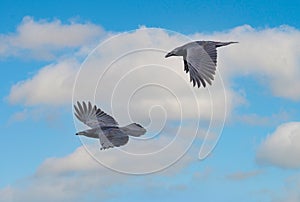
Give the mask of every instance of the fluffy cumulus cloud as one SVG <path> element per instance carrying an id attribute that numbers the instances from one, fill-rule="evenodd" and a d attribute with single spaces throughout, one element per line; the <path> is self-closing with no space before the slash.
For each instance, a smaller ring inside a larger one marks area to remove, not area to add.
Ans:
<path id="1" fill-rule="evenodd" d="M 36 21 L 31 17 L 28 16 L 23 18 L 23 20 L 17 29 L 16 33 L 4 34 L 0 35 L 0 57 L 14 56 L 25 57 L 31 57 L 41 59 L 53 59 L 56 52 L 60 53 L 67 48 L 80 48 L 87 45 L 92 42 L 93 42 L 105 33 L 103 29 L 99 26 L 89 23 L 83 23 L 71 22 L 68 24 L 64 24 L 58 20 L 48 21 L 44 20 L 40 20 Z"/>
<path id="2" fill-rule="evenodd" d="M 73 85 L 76 73 L 78 68 L 80 64 L 75 60 L 66 60 L 60 61 L 56 63 L 48 65 L 42 68 L 37 72 L 35 76 L 24 81 L 19 82 L 12 86 L 10 94 L 8 98 L 11 103 L 18 104 L 16 103 L 27 105 L 38 105 L 43 104 L 60 105 L 70 101 L 71 99 Z"/>
<path id="3" fill-rule="evenodd" d="M 83 147 L 79 147 L 75 152 L 63 158 L 54 158 L 46 160 L 38 169 L 35 174 L 26 179 L 21 182 L 17 182 L 14 184 L 6 187 L 0 191 L 0 197 L 1 201 L 15 202 L 22 201 L 81 201 L 90 195 L 103 199 L 109 197 L 109 188 L 116 183 L 120 183 L 124 180 L 125 176 L 108 170 L 96 163 L 86 152 Z"/>
<path id="4" fill-rule="evenodd" d="M 181 106 L 185 106 L 196 100 L 202 116 L 206 119 L 210 119 L 212 114 L 220 119 L 224 118 L 225 108 L 229 114 L 234 107 L 244 102 L 243 95 L 231 89 L 231 78 L 238 76 L 255 75 L 260 83 L 270 88 L 274 95 L 296 100 L 300 98 L 299 88 L 287 88 L 287 86 L 298 86 L 300 73 L 298 67 L 300 55 L 298 50 L 300 35 L 298 30 L 288 27 L 282 27 L 271 29 L 256 30 L 247 25 L 225 32 L 215 33 L 208 35 L 196 34 L 187 37 L 195 39 L 211 39 L 224 41 L 233 40 L 239 41 L 239 44 L 218 49 L 218 70 L 214 84 L 207 89 L 191 89 L 188 76 L 183 71 L 181 58 L 163 58 L 165 52 L 190 40 L 185 36 L 168 33 L 160 29 L 147 29 L 143 28 L 131 33 L 125 33 L 104 42 L 93 54 L 81 69 L 79 79 L 76 86 L 76 98 L 97 97 L 96 92 L 102 98 L 101 103 L 105 99 L 106 106 L 110 104 L 113 92 L 120 102 L 114 105 L 124 106 L 124 102 L 128 101 L 126 96 L 135 94 L 135 105 L 144 108 L 150 104 L 163 102 L 171 108 L 169 115 L 179 118 L 174 110 L 178 105 L 176 98 L 180 98 Z M 79 70 L 78 65 L 73 66 L 78 68 L 71 72 L 66 70 L 64 61 L 44 67 L 32 78 L 20 82 L 12 87 L 9 97 L 11 101 L 28 104 L 36 104 L 43 103 L 47 100 L 47 104 L 68 103 L 70 99 L 73 88 L 69 81 L 75 81 L 74 71 Z M 85 38 L 59 43 L 60 39 L 54 39 L 42 38 L 44 42 L 37 42 L 30 48 L 43 47 L 42 43 L 49 44 L 59 44 L 63 47 L 83 45 L 91 36 L 87 34 Z M 61 26 L 67 30 L 71 29 L 73 33 L 89 25 L 63 25 L 58 21 L 47 23 L 42 21 L 41 29 L 48 29 Z M 50 78 L 58 74 L 62 88 L 58 90 L 57 85 L 51 83 L 45 84 L 48 79 L 46 75 Z M 194 104 L 185 109 L 189 117 L 196 117 Z M 164 87 L 163 96 L 156 94 L 158 86 L 153 86 L 156 84 Z M 37 24 L 31 18 L 24 20 L 23 24 Z M 61 36 L 68 36 L 68 34 L 62 34 L 57 30 Z M 80 35 L 84 35 L 85 31 L 79 31 Z M 144 96 L 151 95 L 151 99 Z M 29 45 L 21 45 L 29 48 Z M 143 112 L 139 108 L 137 112 Z M 149 83 L 154 84 L 150 87 Z M 224 91 L 223 84 L 226 86 Z M 144 91 L 139 88 L 143 87 Z M 30 89 L 30 91 L 22 89 Z"/>
<path id="5" fill-rule="evenodd" d="M 280 125 L 275 131 L 275 132 L 267 136 L 267 137 L 261 144 L 258 149 L 256 157 L 257 162 L 261 164 L 273 165 L 278 167 L 285 168 L 296 169 L 300 168 L 299 156 L 300 154 L 300 122 L 291 122 Z"/>
<path id="6" fill-rule="evenodd" d="M 133 175 L 122 174 L 104 167 L 97 160 L 97 156 L 91 156 L 83 146 L 77 148 L 74 152 L 66 156 L 46 159 L 39 167 L 33 175 L 27 178 L 6 187 L 0 190 L 0 200 L 9 202 L 28 201 L 81 201 L 85 199 L 89 201 L 99 199 L 103 200 L 115 197 L 117 193 L 110 191 L 114 187 L 126 183 L 127 188 L 134 187 L 136 182 L 143 184 L 143 187 L 151 187 L 156 179 L 155 174 L 136 177 Z M 128 163 L 126 158 L 119 158 L 115 156 L 107 154 L 101 155 L 102 160 L 118 167 L 122 167 L 126 166 L 129 168 L 139 167 L 141 165 L 144 167 L 150 167 L 154 164 L 160 166 L 162 162 L 163 164 L 165 157 L 172 156 L 176 149 L 174 146 L 173 150 L 166 153 L 157 161 L 148 161 Z M 187 155 L 170 168 L 159 173 L 158 182 L 162 175 L 166 177 L 172 176 L 182 170 L 191 160 L 191 156 Z M 180 147 L 180 142 L 177 142 L 177 148 Z M 95 149 L 99 152 L 98 143 Z M 107 150 L 103 153 L 115 152 Z M 147 150 L 152 148 L 142 148 Z M 150 176 L 152 180 L 148 181 Z M 176 186 L 175 183 L 171 186 Z"/>
<path id="7" fill-rule="evenodd" d="M 234 108 L 245 102 L 244 94 L 233 90 L 231 79 L 239 76 L 254 75 L 261 84 L 271 89 L 274 95 L 296 100 L 300 98 L 299 88 L 289 88 L 285 86 L 298 86 L 300 73 L 297 67 L 299 63 L 299 31 L 287 26 L 257 30 L 246 25 L 224 32 L 219 32 L 206 35 L 199 33 L 188 36 L 168 32 L 162 29 L 149 29 L 142 27 L 130 33 L 122 33 L 102 41 L 80 66 L 77 56 L 78 52 L 73 50 L 73 57 L 61 59 L 40 69 L 33 77 L 15 84 L 11 89 L 8 99 L 11 103 L 15 103 L 33 106 L 43 104 L 55 106 L 59 105 L 70 104 L 73 96 L 73 100 L 90 100 L 115 117 L 123 124 L 134 121 L 147 125 L 157 122 L 164 123 L 171 120 L 201 120 L 211 122 L 211 128 L 218 128 L 214 133 L 217 138 L 221 134 L 223 121 L 230 115 Z M 213 85 L 203 89 L 193 88 L 188 75 L 183 72 L 183 59 L 176 57 L 165 59 L 164 55 L 175 47 L 190 41 L 201 39 L 227 41 L 239 41 L 239 43 L 218 49 L 218 69 Z M 62 34 L 60 30 L 71 30 L 75 33 L 80 33 L 81 38 L 64 41 L 59 38 L 54 38 L 41 37 L 41 41 L 29 43 L 27 39 L 19 49 L 26 48 L 34 50 L 52 42 L 54 47 L 83 47 L 89 43 L 89 39 L 99 35 L 101 28 L 90 24 L 71 24 L 67 25 L 57 21 L 52 22 L 42 21 L 35 22 L 30 18 L 26 18 L 19 27 L 17 34 L 13 37 L 23 38 L 22 34 L 27 25 L 34 26 L 43 30 L 54 30 L 52 35 L 69 36 L 65 33 Z M 83 30 L 92 25 L 91 33 Z M 207 151 L 215 146 L 215 139 Z M 109 33 L 102 33 L 104 37 Z"/>
<path id="8" fill-rule="evenodd" d="M 97 25 L 89 23 L 80 23 L 72 22 L 66 25 L 58 20 L 51 21 L 35 20 L 29 17 L 25 17 L 15 33 L 0 35 L 0 56 L 34 57 L 40 59 L 52 59 L 51 63 L 43 67 L 32 77 L 13 85 L 7 98 L 10 103 L 34 107 L 39 105 L 56 106 L 71 104 L 73 100 L 91 100 L 117 119 L 121 125 L 134 121 L 140 122 L 151 131 L 152 125 L 156 131 L 162 128 L 161 123 L 166 123 L 170 129 L 172 124 L 180 122 L 184 127 L 177 140 L 173 142 L 166 136 L 134 144 L 138 139 L 132 139 L 128 145 L 122 148 L 124 153 L 142 151 L 150 153 L 161 149 L 165 145 L 172 143 L 162 156 L 146 161 L 142 159 L 140 163 L 128 163 L 127 158 L 117 158 L 120 150 L 111 150 L 104 154 L 89 147 L 90 154 L 99 154 L 94 156 L 114 168 L 122 167 L 122 171 L 138 172 L 139 167 L 155 169 L 173 158 L 174 153 L 185 150 L 190 144 L 185 135 L 189 132 L 191 141 L 197 131 L 199 118 L 208 122 L 215 131 L 209 131 L 214 135 L 206 140 L 213 140 L 207 154 L 214 146 L 222 128 L 223 120 L 239 105 L 245 103 L 244 95 L 232 88 L 232 78 L 242 76 L 253 75 L 262 86 L 269 88 L 274 95 L 294 100 L 300 100 L 300 89 L 294 87 L 300 85 L 299 57 L 300 31 L 287 26 L 275 28 L 255 29 L 247 25 L 241 26 L 225 32 L 218 32 L 207 35 L 199 33 L 188 36 L 168 32 L 162 29 L 149 29 L 142 27 L 135 31 L 108 38 L 110 34 Z M 28 179 L 25 184 L 12 185 L 0 190 L 0 198 L 6 201 L 55 201 L 72 201 L 84 198 L 86 193 L 93 192 L 104 197 L 109 197 L 109 189 L 115 184 L 128 180 L 128 176 L 113 172 L 101 166 L 87 154 L 82 146 L 69 155 L 61 158 L 49 158 L 39 167 L 35 174 Z M 198 39 L 228 41 L 239 41 L 239 43 L 218 49 L 218 70 L 213 85 L 203 89 L 193 88 L 188 75 L 184 74 L 182 58 L 175 57 L 164 59 L 166 52 L 189 41 Z M 270 164 L 286 168 L 300 168 L 298 158 L 300 154 L 300 122 L 294 122 L 281 125 L 263 141 L 257 152 L 257 162 L 264 164 Z M 260 174 L 259 170 L 232 174 L 227 177 L 236 180 L 245 179 Z M 87 54 L 92 48 L 97 46 L 99 41 L 103 41 L 82 64 L 80 59 L 83 53 Z M 251 123 L 258 118 L 254 115 L 242 118 Z M 205 138 L 206 131 L 201 128 L 199 133 Z M 24 119 L 23 114 L 19 114 L 15 119 L 20 120 Z M 186 164 L 191 158 L 184 158 Z M 268 124 L 269 119 L 262 119 Z"/>
<path id="9" fill-rule="evenodd" d="M 247 25 L 232 29 L 229 33 L 217 33 L 212 36 L 206 36 L 206 38 L 212 38 L 222 40 L 229 38 L 239 41 L 239 45 L 235 48 L 228 50 L 220 51 L 223 56 L 219 58 L 223 65 L 223 68 L 220 68 L 223 74 L 230 74 L 230 76 L 244 76 L 251 75 L 257 78 L 257 81 L 261 83 L 261 85 L 269 88 L 275 96 L 283 97 L 294 100 L 300 100 L 300 89 L 291 87 L 300 85 L 299 77 L 300 75 L 299 63 L 300 65 L 300 52 L 298 47 L 300 46 L 300 31 L 288 26 L 282 26 L 274 28 L 259 29 L 255 29 Z"/>
<path id="10" fill-rule="evenodd" d="M 26 105 L 48 104 L 51 105 L 70 103 L 72 92 L 74 88 L 74 99 L 98 99 L 102 105 L 108 106 L 112 103 L 116 108 L 120 107 L 124 108 L 124 103 L 130 102 L 129 107 L 134 106 L 137 113 L 140 117 L 154 106 L 161 106 L 166 108 L 169 118 L 178 119 L 182 116 L 184 118 L 192 118 L 199 117 L 199 110 L 196 108 L 202 109 L 200 113 L 204 119 L 209 120 L 213 117 L 220 120 L 224 120 L 226 107 L 230 113 L 233 103 L 232 101 L 235 94 L 231 89 L 224 89 L 222 81 L 218 75 L 214 84 L 210 89 L 199 90 L 191 87 L 188 76 L 183 71 L 182 59 L 178 58 L 165 59 L 164 54 L 176 46 L 188 41 L 187 37 L 179 36 L 173 36 L 160 29 L 142 29 L 113 38 L 98 47 L 79 70 L 79 65 L 65 60 L 44 67 L 35 75 L 29 79 L 18 83 L 13 86 L 8 99 L 13 103 L 22 103 Z M 75 81 L 76 71 L 80 74 Z"/>

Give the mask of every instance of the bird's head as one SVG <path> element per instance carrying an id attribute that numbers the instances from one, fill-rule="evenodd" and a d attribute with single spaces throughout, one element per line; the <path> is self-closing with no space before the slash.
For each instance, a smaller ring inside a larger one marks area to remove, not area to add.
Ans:
<path id="1" fill-rule="evenodd" d="M 81 131 L 75 134 L 76 135 L 84 135 L 85 136 L 86 135 L 86 131 Z"/>
<path id="2" fill-rule="evenodd" d="M 173 53 L 173 51 L 170 52 L 165 55 L 165 59 L 166 58 L 173 56 L 177 56 Z"/>
<path id="3" fill-rule="evenodd" d="M 165 58 L 167 58 L 171 56 L 183 56 L 184 55 L 184 51 L 186 50 L 182 49 L 182 47 L 177 47 L 179 48 L 176 48 L 170 52 L 165 55 Z"/>

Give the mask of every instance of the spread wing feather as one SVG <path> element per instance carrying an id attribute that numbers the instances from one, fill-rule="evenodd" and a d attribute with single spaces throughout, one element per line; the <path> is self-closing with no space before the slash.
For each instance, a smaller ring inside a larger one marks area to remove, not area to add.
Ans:
<path id="1" fill-rule="evenodd" d="M 214 78 L 215 73 L 216 69 L 217 54 L 216 47 L 213 43 L 207 43 L 200 45 L 200 44 L 196 42 L 194 46 L 187 49 L 187 55 L 185 59 L 184 57 L 184 65 L 184 69 L 186 72 L 190 72 L 190 79 L 192 83 L 193 81 L 193 86 L 197 85 L 199 88 L 202 84 L 202 86 L 205 87 L 207 83 L 211 85 Z"/>
<path id="2" fill-rule="evenodd" d="M 78 120 L 79 120 L 88 126 L 92 128 L 94 128 L 102 126 L 117 126 L 118 124 L 113 117 L 112 117 L 104 112 L 99 108 L 97 108 L 94 104 L 94 108 L 90 102 L 89 101 L 87 105 L 85 102 L 81 102 L 83 103 L 77 102 L 77 106 L 75 105 L 74 104 L 75 113 L 74 113 Z"/>

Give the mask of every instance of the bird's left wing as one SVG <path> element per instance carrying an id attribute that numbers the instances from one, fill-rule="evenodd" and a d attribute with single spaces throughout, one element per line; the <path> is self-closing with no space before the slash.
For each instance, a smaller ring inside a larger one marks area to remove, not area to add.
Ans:
<path id="1" fill-rule="evenodd" d="M 200 45 L 197 43 L 193 43 L 195 44 L 191 47 L 187 48 L 187 54 L 185 59 L 184 57 L 184 68 L 186 72 L 190 71 L 190 79 L 192 83 L 193 81 L 193 86 L 197 85 L 199 88 L 201 85 L 205 87 L 207 83 L 211 85 L 211 84 L 214 79 L 214 77 L 216 69 L 216 61 L 217 55 L 216 48 L 214 44 L 206 44 Z"/>
<path id="2" fill-rule="evenodd" d="M 77 106 L 75 105 L 74 104 L 75 113 L 74 113 L 77 118 L 82 122 L 92 128 L 94 128 L 102 126 L 117 126 L 118 124 L 113 117 L 110 116 L 104 112 L 100 109 L 95 106 L 92 106 L 92 105 L 89 101 L 87 105 L 85 102 L 81 102 L 83 103 L 77 102 Z"/>

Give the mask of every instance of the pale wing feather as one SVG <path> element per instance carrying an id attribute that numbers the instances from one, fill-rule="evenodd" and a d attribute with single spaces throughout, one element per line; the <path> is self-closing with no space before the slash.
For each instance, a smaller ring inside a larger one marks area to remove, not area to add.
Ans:
<path id="1" fill-rule="evenodd" d="M 215 46 L 212 44 L 207 44 L 205 48 L 202 46 L 197 44 L 197 43 L 191 47 L 187 48 L 187 52 L 186 59 L 185 57 L 187 67 L 185 67 L 185 69 L 189 68 L 190 75 L 190 79 L 194 86 L 197 84 L 200 88 L 201 84 L 205 87 L 207 82 L 210 86 L 214 77 L 216 69 L 216 60 L 217 54 Z"/>
<path id="2" fill-rule="evenodd" d="M 77 102 L 77 107 L 75 104 L 74 106 L 75 112 L 75 116 L 82 122 L 92 128 L 94 128 L 102 126 L 114 126 L 118 125 L 118 124 L 113 117 L 110 116 L 104 112 L 100 109 L 95 106 L 93 107 L 91 103 L 89 102 L 87 106 L 85 102 L 81 102 L 83 103 Z"/>

